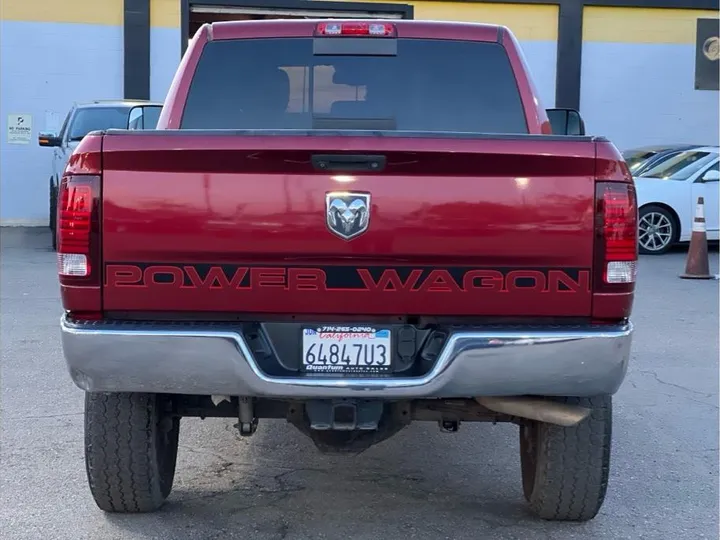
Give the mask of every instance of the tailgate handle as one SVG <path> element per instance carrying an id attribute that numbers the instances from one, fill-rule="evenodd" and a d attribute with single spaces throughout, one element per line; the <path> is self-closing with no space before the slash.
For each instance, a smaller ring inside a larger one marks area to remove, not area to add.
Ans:
<path id="1" fill-rule="evenodd" d="M 311 162 L 315 170 L 322 171 L 363 171 L 380 172 L 384 170 L 386 163 L 386 157 L 383 155 L 349 155 L 345 154 L 339 155 L 316 154 L 311 156 Z"/>

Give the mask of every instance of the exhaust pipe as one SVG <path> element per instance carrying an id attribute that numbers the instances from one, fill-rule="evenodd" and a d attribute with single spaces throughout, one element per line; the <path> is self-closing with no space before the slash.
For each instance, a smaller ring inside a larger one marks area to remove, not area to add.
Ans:
<path id="1" fill-rule="evenodd" d="M 478 397 L 474 398 L 479 404 L 492 411 L 499 413 L 538 421 L 558 425 L 564 427 L 570 427 L 578 424 L 590 414 L 591 410 L 585 407 L 560 403 L 539 398 L 525 397 Z"/>

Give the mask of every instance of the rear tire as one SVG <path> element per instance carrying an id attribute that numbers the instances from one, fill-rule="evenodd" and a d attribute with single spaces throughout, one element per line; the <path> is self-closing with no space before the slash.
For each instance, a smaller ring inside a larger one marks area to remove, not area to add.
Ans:
<path id="1" fill-rule="evenodd" d="M 548 398 L 559 402 L 591 408 L 591 415 L 576 426 L 564 427 L 538 422 L 532 422 L 520 428 L 520 442 L 523 491 L 532 511 L 543 519 L 563 521 L 587 521 L 595 517 L 603 504 L 607 488 L 610 461 L 612 421 L 612 399 L 610 395 L 591 398 Z"/>
<path id="2" fill-rule="evenodd" d="M 170 397 L 159 394 L 86 393 L 85 408 L 85 451 L 87 476 L 92 495 L 98 507 L 107 512 L 132 513 L 152 512 L 162 506 L 172 489 L 177 456 L 179 429 L 179 418 L 170 415 Z"/>

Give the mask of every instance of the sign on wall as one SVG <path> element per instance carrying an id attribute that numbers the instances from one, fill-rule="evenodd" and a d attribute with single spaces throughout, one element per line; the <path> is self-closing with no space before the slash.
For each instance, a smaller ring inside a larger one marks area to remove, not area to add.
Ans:
<path id="1" fill-rule="evenodd" d="M 698 90 L 720 90 L 720 27 L 717 19 L 697 19 L 697 26 L 695 76 L 695 88 Z"/>
<path id="2" fill-rule="evenodd" d="M 32 137 L 32 116 L 25 114 L 8 114 L 7 135 L 7 142 L 13 144 L 29 144 Z"/>

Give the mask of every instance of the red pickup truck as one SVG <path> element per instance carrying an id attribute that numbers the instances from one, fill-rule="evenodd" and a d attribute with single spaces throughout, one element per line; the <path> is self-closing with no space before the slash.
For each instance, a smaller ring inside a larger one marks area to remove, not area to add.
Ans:
<path id="1" fill-rule="evenodd" d="M 357 453 L 391 436 L 415 420 L 437 422 L 442 431 L 456 432 L 461 422 L 512 422 L 519 426 L 523 489 L 532 511 L 546 520 L 589 520 L 603 504 L 608 479 L 611 439 L 611 399 L 626 375 L 632 335 L 631 315 L 637 259 L 637 208 L 632 177 L 616 148 L 604 138 L 586 136 L 577 111 L 542 109 L 516 39 L 507 28 L 489 25 L 409 21 L 294 20 L 215 23 L 202 27 L 190 43 L 165 102 L 157 131 L 93 131 L 75 149 L 62 179 L 58 211 L 58 261 L 64 314 L 61 323 L 64 352 L 72 379 L 85 392 L 86 460 L 90 489 L 99 508 L 111 512 L 148 512 L 160 507 L 172 489 L 181 417 L 233 417 L 242 435 L 253 435 L 260 419 L 284 419 L 308 435 L 321 451 Z"/>

